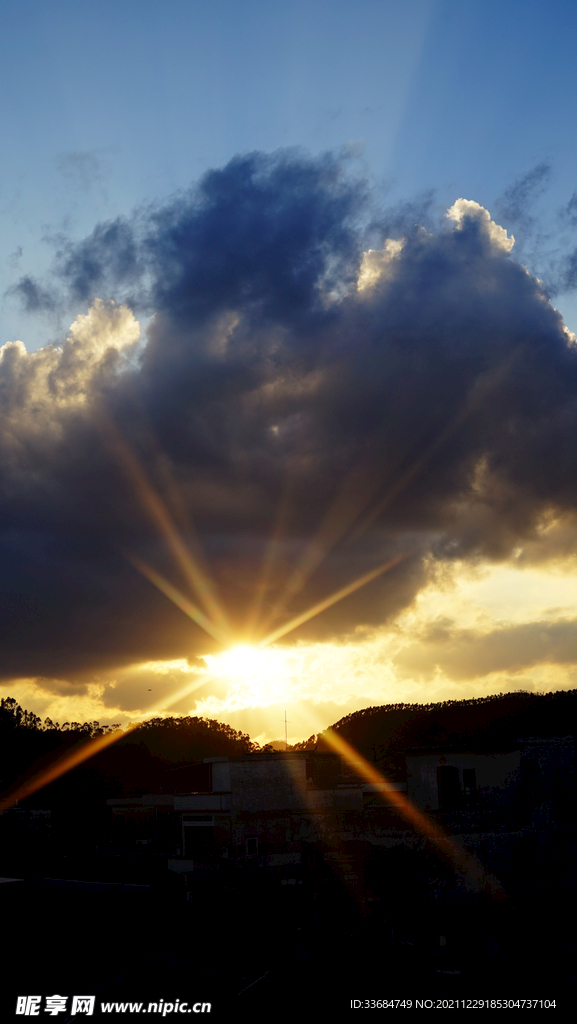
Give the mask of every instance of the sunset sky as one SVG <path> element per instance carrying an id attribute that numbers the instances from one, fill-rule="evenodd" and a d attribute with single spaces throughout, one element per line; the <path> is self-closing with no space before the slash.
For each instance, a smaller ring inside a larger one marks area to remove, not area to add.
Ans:
<path id="1" fill-rule="evenodd" d="M 306 0 L 202 0 L 46 2 L 4 0 L 1 17 L 2 139 L 0 294 L 0 694 L 51 720 L 129 724 L 155 715 L 198 714 L 229 723 L 262 742 L 284 737 L 284 711 L 293 743 L 362 707 L 476 697 L 504 691 L 574 689 L 577 676 L 577 138 L 575 126 L 577 6 L 562 0 Z"/>

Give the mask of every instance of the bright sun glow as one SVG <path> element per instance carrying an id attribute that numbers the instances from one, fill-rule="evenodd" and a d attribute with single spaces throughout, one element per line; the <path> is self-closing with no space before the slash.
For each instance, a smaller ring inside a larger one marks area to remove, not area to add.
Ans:
<path id="1" fill-rule="evenodd" d="M 210 677 L 222 681 L 229 691 L 228 700 L 239 706 L 265 706 L 283 699 L 290 690 L 295 668 L 294 659 L 287 655 L 287 651 L 280 647 L 259 648 L 258 646 L 239 645 L 221 653 L 204 657 Z"/>
<path id="2" fill-rule="evenodd" d="M 279 670 L 280 664 L 283 659 L 279 659 L 278 652 L 248 645 L 240 645 L 213 656 L 207 656 L 205 659 L 212 673 L 218 676 L 225 676 L 232 679 L 245 680 L 263 676 Z"/>
<path id="3" fill-rule="evenodd" d="M 211 676 L 221 679 L 228 679 L 241 683 L 246 683 L 251 685 L 273 683 L 278 685 L 280 681 L 291 674 L 291 667 L 287 658 L 287 651 L 281 647 L 253 647 L 249 644 L 240 644 L 236 647 L 232 647 L 217 654 L 207 654 L 204 659 Z"/>

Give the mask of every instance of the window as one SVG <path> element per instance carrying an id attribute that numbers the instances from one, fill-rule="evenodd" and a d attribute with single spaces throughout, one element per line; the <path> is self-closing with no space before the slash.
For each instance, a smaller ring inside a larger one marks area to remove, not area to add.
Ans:
<path id="1" fill-rule="evenodd" d="M 182 819 L 182 829 L 184 857 L 202 862 L 210 859 L 213 854 L 215 845 L 214 832 L 214 822 L 213 815 L 195 815 L 183 814 Z"/>
<path id="2" fill-rule="evenodd" d="M 468 805 L 473 805 L 476 801 L 476 772 L 474 768 L 463 768 L 463 786 L 465 803 Z"/>
<path id="3" fill-rule="evenodd" d="M 254 837 L 246 838 L 246 856 L 254 856 L 258 854 L 258 838 Z"/>
<path id="4" fill-rule="evenodd" d="M 437 766 L 437 780 L 439 804 L 439 810 L 454 810 L 461 806 L 462 798 L 458 767 L 446 765 Z"/>

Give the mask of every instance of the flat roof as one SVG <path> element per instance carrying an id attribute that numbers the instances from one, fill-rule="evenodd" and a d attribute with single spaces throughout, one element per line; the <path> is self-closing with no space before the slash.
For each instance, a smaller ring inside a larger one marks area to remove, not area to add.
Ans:
<path id="1" fill-rule="evenodd" d="M 241 755 L 213 757 L 204 758 L 202 763 L 212 763 L 265 760 L 300 760 L 312 758 L 323 759 L 340 759 L 340 755 L 332 751 L 322 751 L 301 750 L 297 751 L 288 751 L 258 752 Z"/>

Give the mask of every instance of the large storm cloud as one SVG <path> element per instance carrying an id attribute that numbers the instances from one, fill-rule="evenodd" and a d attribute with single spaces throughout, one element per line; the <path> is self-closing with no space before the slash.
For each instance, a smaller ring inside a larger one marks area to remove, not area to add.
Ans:
<path id="1" fill-rule="evenodd" d="M 210 595 L 177 558 L 176 531 L 202 568 L 239 635 L 249 619 L 271 629 L 386 561 L 403 556 L 393 568 L 304 624 L 290 638 L 343 636 L 359 627 L 378 625 L 410 603 L 426 579 L 430 559 L 506 559 L 514 549 L 537 542 L 544 523 L 577 507 L 577 347 L 539 282 L 514 257 L 513 241 L 476 202 L 460 199 L 438 223 L 415 223 L 415 207 L 389 217 L 378 208 L 367 186 L 332 157 L 314 160 L 296 153 L 238 158 L 168 203 L 98 227 L 84 242 L 61 247 L 50 283 L 23 278 L 19 290 L 29 307 L 83 304 L 65 342 L 29 354 L 19 342 L 4 345 L 0 367 L 0 543 L 2 602 L 1 670 L 4 676 L 74 676 L 143 659 L 191 656 L 210 649 L 211 640 L 135 571 L 130 559 L 144 561 L 211 614 Z M 133 315 L 153 314 L 143 339 Z"/>

